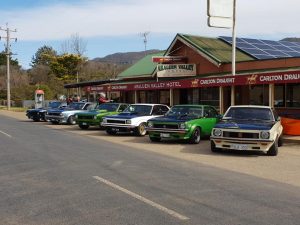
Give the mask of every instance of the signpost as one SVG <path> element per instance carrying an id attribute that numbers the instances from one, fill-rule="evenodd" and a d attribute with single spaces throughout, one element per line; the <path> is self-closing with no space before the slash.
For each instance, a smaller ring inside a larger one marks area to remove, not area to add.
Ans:
<path id="1" fill-rule="evenodd" d="M 236 67 L 235 69 L 236 61 L 236 31 L 235 27 L 236 23 L 235 24 L 236 18 L 236 0 L 207 0 L 207 4 L 208 26 L 212 27 L 225 28 L 232 28 L 232 75 L 234 76 L 236 73 Z M 234 86 L 232 86 L 231 89 L 231 105 L 235 105 L 234 90 Z"/>

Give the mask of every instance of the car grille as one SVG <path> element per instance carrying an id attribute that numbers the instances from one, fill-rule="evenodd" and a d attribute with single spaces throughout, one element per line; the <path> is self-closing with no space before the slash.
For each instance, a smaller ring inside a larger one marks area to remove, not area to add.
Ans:
<path id="1" fill-rule="evenodd" d="M 60 113 L 57 113 L 49 112 L 48 115 L 53 116 L 60 116 Z"/>
<path id="2" fill-rule="evenodd" d="M 153 127 L 156 128 L 171 129 L 178 129 L 178 124 L 153 124 Z"/>
<path id="3" fill-rule="evenodd" d="M 223 133 L 223 137 L 239 138 L 257 139 L 259 138 L 259 134 L 258 133 L 254 133 L 240 132 L 234 132 L 224 131 Z"/>
<path id="4" fill-rule="evenodd" d="M 122 124 L 125 124 L 125 120 L 107 120 L 107 123 Z"/>
<path id="5" fill-rule="evenodd" d="M 94 118 L 94 116 L 88 115 L 78 115 L 78 119 L 88 119 L 89 120 Z"/>

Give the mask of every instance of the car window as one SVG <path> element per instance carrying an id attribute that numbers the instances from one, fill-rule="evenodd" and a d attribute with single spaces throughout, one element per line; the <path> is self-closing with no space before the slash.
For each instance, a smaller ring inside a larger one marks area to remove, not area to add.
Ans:
<path id="1" fill-rule="evenodd" d="M 151 105 L 131 105 L 127 107 L 123 112 L 134 114 L 141 115 L 151 115 L 152 107 Z"/>
<path id="2" fill-rule="evenodd" d="M 260 120 L 273 121 L 274 119 L 272 111 L 268 108 L 263 108 L 245 107 L 232 107 L 226 112 L 223 118 L 224 119 L 228 119 L 247 120 Z"/>
<path id="3" fill-rule="evenodd" d="M 121 105 L 120 106 L 118 110 L 121 112 L 125 110 L 128 106 L 129 105 L 123 104 Z"/>
<path id="4" fill-rule="evenodd" d="M 152 115 L 163 115 L 164 113 L 162 111 L 161 106 L 157 105 L 153 107 Z"/>
<path id="5" fill-rule="evenodd" d="M 117 110 L 119 106 L 119 104 L 117 103 L 102 103 L 104 104 L 99 104 L 94 108 L 97 110 L 107 110 L 109 112 L 113 112 Z"/>

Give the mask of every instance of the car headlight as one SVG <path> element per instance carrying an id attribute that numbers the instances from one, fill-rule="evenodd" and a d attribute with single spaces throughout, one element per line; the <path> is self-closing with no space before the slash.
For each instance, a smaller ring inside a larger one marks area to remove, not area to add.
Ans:
<path id="1" fill-rule="evenodd" d="M 260 134 L 260 138 L 263 139 L 269 139 L 270 137 L 270 132 L 268 131 L 261 131 Z"/>
<path id="2" fill-rule="evenodd" d="M 64 116 L 64 114 L 62 113 L 58 114 L 61 116 Z"/>
<path id="3" fill-rule="evenodd" d="M 131 120 L 126 120 L 126 124 L 131 124 Z"/>
<path id="4" fill-rule="evenodd" d="M 75 119 L 78 119 L 78 115 L 76 113 L 75 115 Z"/>
<path id="5" fill-rule="evenodd" d="M 220 129 L 213 129 L 213 136 L 219 136 L 219 138 L 222 134 L 222 130 Z"/>
<path id="6" fill-rule="evenodd" d="M 107 123 L 107 119 L 105 117 L 102 121 L 103 123 Z"/>
<path id="7" fill-rule="evenodd" d="M 153 127 L 153 123 L 152 122 L 148 122 L 148 127 L 151 127 L 149 128 Z"/>
<path id="8" fill-rule="evenodd" d="M 93 118 L 95 121 L 97 118 L 96 114 Z"/>
<path id="9" fill-rule="evenodd" d="M 184 123 L 180 123 L 179 125 L 179 129 L 185 129 L 186 128 L 186 124 Z"/>

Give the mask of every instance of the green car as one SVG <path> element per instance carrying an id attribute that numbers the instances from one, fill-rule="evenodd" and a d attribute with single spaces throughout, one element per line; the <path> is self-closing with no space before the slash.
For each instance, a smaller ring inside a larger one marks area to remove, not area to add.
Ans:
<path id="1" fill-rule="evenodd" d="M 221 118 L 217 111 L 214 107 L 207 105 L 174 105 L 163 117 L 158 117 L 148 120 L 147 126 L 147 130 L 151 141 L 159 141 L 163 139 L 184 140 L 188 140 L 190 143 L 195 144 L 199 143 L 202 137 L 210 136 L 212 130 L 215 125 Z"/>
<path id="2" fill-rule="evenodd" d="M 128 104 L 122 103 L 104 103 L 102 104 L 98 104 L 94 109 L 87 112 L 82 112 L 75 115 L 76 124 L 82 129 L 87 129 L 91 126 L 96 126 L 101 127 L 102 118 L 106 116 L 118 114 L 128 107 Z"/>

